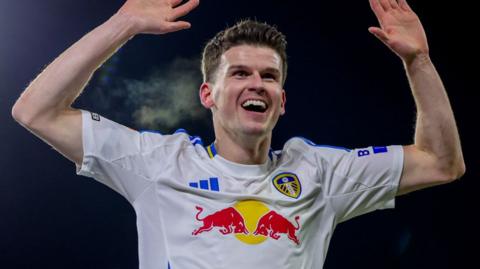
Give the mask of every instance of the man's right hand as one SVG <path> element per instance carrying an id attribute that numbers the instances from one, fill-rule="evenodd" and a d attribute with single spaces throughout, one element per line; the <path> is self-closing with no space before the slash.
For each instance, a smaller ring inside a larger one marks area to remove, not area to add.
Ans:
<path id="1" fill-rule="evenodd" d="M 138 34 L 142 33 L 149 34 L 164 34 L 190 28 L 191 24 L 185 21 L 175 21 L 180 17 L 184 16 L 199 5 L 199 0 L 189 0 L 182 4 L 183 0 L 127 0 L 117 13 L 119 15 L 124 15 L 128 17 L 134 25 L 134 32 Z"/>

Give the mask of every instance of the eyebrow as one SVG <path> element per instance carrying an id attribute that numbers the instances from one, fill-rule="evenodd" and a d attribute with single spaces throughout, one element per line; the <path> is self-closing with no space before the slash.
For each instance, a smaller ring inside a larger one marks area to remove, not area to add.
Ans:
<path id="1" fill-rule="evenodd" d="M 271 67 L 268 67 L 264 69 L 263 68 L 262 73 L 268 72 L 266 73 L 272 73 L 276 75 L 280 76 L 281 73 L 279 69 Z M 251 69 L 250 67 L 243 65 L 233 65 L 229 67 L 228 70 L 229 71 L 237 69 Z"/>

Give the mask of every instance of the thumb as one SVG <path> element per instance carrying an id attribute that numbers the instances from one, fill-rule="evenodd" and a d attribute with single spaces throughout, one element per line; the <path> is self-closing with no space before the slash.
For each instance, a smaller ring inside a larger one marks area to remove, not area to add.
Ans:
<path id="1" fill-rule="evenodd" d="M 386 44 L 388 43 L 388 37 L 386 33 L 380 28 L 376 27 L 370 27 L 369 26 L 368 31 L 376 37 L 381 41 Z"/>
<path id="2" fill-rule="evenodd" d="M 166 32 L 174 32 L 182 30 L 191 28 L 191 24 L 189 22 L 181 21 L 177 21 L 173 22 L 169 22 L 166 28 Z"/>

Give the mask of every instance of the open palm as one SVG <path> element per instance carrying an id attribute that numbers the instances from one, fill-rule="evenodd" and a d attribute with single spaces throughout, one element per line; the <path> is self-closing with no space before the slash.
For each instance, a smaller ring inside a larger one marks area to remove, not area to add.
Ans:
<path id="1" fill-rule="evenodd" d="M 422 25 L 418 17 L 409 6 L 405 0 L 378 0 L 369 0 L 370 5 L 378 20 L 381 27 L 370 27 L 369 31 L 373 34 L 389 47 L 395 53 L 406 62 L 410 61 L 420 54 L 428 54 L 429 51 L 427 39 Z"/>
<path id="2" fill-rule="evenodd" d="M 179 18 L 187 14 L 199 4 L 199 0 L 189 0 L 182 4 L 183 0 L 127 0 L 117 13 L 120 13 L 126 15 L 132 20 L 136 27 L 136 33 L 159 34 L 163 34 L 189 28 L 191 26 L 189 22 L 183 21 L 175 21 Z"/>

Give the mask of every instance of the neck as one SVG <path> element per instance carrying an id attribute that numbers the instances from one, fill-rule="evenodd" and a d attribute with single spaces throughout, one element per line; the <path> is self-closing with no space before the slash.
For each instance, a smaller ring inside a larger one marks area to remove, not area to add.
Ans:
<path id="1" fill-rule="evenodd" d="M 225 131 L 216 130 L 216 135 L 215 146 L 217 154 L 230 161 L 242 164 L 264 164 L 267 160 L 271 142 L 271 131 L 269 134 L 262 136 L 253 136 L 237 135 L 224 132 Z"/>

